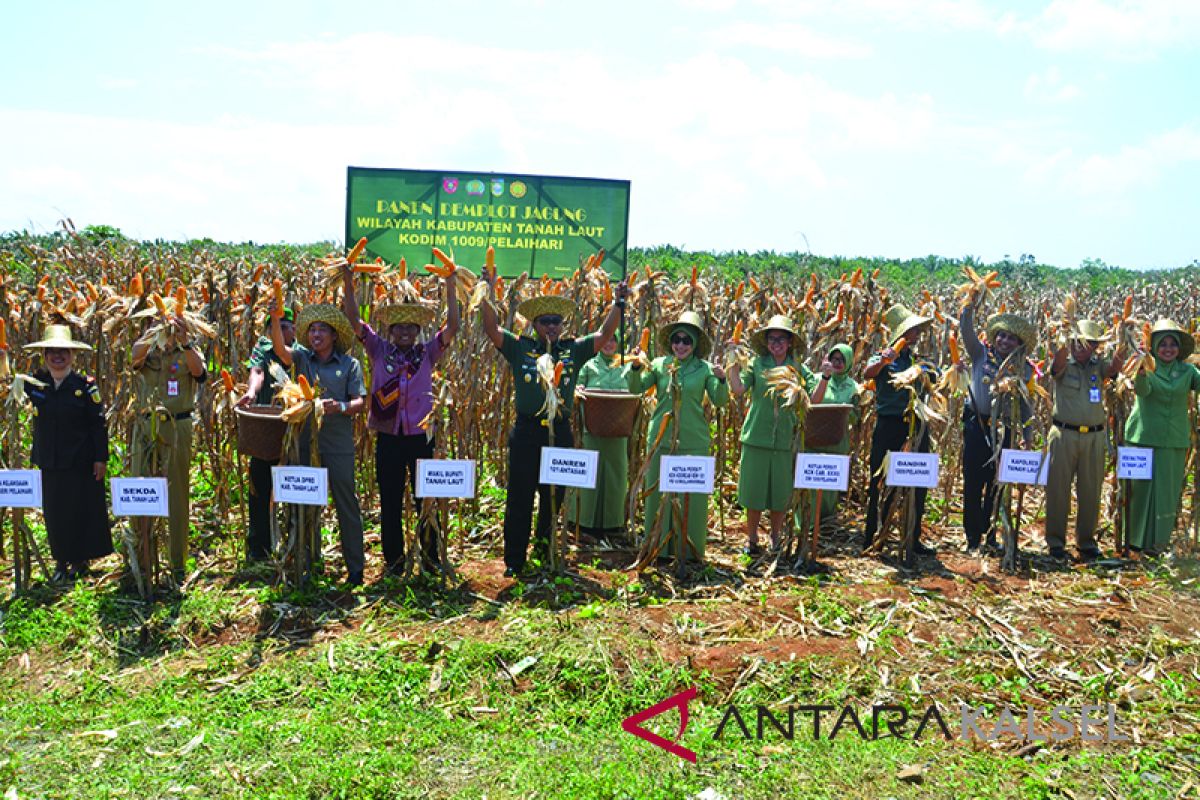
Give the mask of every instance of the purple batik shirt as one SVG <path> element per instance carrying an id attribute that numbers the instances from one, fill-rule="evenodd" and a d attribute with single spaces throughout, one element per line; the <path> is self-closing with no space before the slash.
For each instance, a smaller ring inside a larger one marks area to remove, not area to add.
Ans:
<path id="1" fill-rule="evenodd" d="M 411 366 L 412 358 L 386 339 L 378 335 L 370 325 L 363 323 L 362 328 L 362 341 L 371 366 L 371 389 L 368 401 L 369 408 L 368 427 L 380 433 L 411 436 L 425 433 L 419 426 L 432 410 L 432 369 L 444 351 L 441 329 L 430 341 L 417 345 L 425 350 L 414 373 Z"/>

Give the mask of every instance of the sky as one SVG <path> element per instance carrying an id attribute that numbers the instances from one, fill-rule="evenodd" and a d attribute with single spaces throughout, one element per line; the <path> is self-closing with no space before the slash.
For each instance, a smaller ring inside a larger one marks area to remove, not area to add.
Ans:
<path id="1" fill-rule="evenodd" d="M 1002 2 L 979 0 L 714 0 L 421 2 L 75 2 L 7 3 L 0 13 L 6 35 L 0 54 L 0 230 L 51 231 L 66 217 L 78 227 L 111 224 L 133 238 L 307 243 L 343 237 L 347 166 L 582 176 L 632 181 L 629 243 L 721 251 L 806 251 L 826 256 L 1019 258 L 1071 268 L 1090 258 L 1129 268 L 1172 268 L 1200 259 L 1200 4 L 1194 0 Z"/>

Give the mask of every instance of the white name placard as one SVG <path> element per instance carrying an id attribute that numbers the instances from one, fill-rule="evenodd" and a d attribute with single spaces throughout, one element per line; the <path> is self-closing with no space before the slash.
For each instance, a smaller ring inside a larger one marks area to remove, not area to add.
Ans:
<path id="1" fill-rule="evenodd" d="M 1153 450 L 1149 448 L 1123 446 L 1118 448 L 1117 477 L 1121 479 L 1144 480 L 1151 480 L 1153 476 Z"/>
<path id="2" fill-rule="evenodd" d="M 472 498 L 475 494 L 475 484 L 476 464 L 475 460 L 451 460 L 417 459 L 416 497 L 421 498 Z"/>
<path id="3" fill-rule="evenodd" d="M 1002 449 L 998 475 L 998 480 L 1002 483 L 1045 485 L 1048 477 L 1049 455 L 1038 451 L 1028 451 L 1012 449 Z"/>
<path id="4" fill-rule="evenodd" d="M 169 516 L 167 479 L 163 478 L 115 478 L 110 481 L 112 500 L 112 508 L 114 516 L 139 516 L 164 517 Z"/>
<path id="5" fill-rule="evenodd" d="M 543 484 L 591 489 L 595 487 L 598 469 L 599 451 L 569 448 L 542 447 L 539 482 Z"/>
<path id="6" fill-rule="evenodd" d="M 0 507 L 19 508 L 41 508 L 43 504 L 42 499 L 42 491 L 41 474 L 39 470 L 0 470 Z"/>
<path id="7" fill-rule="evenodd" d="M 889 451 L 888 456 L 888 470 L 885 485 L 899 487 L 936 488 L 939 481 L 940 464 L 938 455 L 931 453 L 914 453 L 895 451 Z"/>
<path id="8" fill-rule="evenodd" d="M 711 456 L 665 456 L 661 456 L 659 488 L 663 492 L 709 494 L 713 493 L 715 466 L 715 458 Z"/>
<path id="9" fill-rule="evenodd" d="M 797 453 L 796 460 L 794 482 L 794 488 L 840 491 L 847 491 L 850 469 L 850 457 L 846 455 L 807 453 Z"/>
<path id="10" fill-rule="evenodd" d="M 282 467 L 274 466 L 272 472 L 273 495 L 276 502 L 303 505 L 314 505 L 323 506 L 328 504 L 328 474 L 326 468 L 320 467 L 286 466 Z"/>

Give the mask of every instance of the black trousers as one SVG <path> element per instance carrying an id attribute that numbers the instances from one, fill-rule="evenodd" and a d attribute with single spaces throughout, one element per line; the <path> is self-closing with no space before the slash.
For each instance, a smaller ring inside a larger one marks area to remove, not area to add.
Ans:
<path id="1" fill-rule="evenodd" d="M 269 461 L 252 457 L 249 461 L 249 472 L 251 491 L 248 501 L 249 519 L 249 528 L 247 540 L 247 554 L 250 559 L 260 560 L 271 556 L 271 496 L 273 488 L 272 483 L 271 468 L 279 463 L 278 460 Z"/>
<path id="2" fill-rule="evenodd" d="M 996 462 L 992 460 L 993 450 L 988 438 L 988 420 L 979 416 L 969 408 L 964 412 L 963 423 L 964 446 L 963 457 L 963 523 L 968 547 L 979 547 L 986 533 L 989 542 L 995 544 L 995 533 L 989 528 L 999 487 L 996 482 Z M 1006 430 L 1002 447 L 1008 448 L 1011 436 Z"/>
<path id="3" fill-rule="evenodd" d="M 881 490 L 881 479 L 878 473 L 888 451 L 900 451 L 908 438 L 909 422 L 903 417 L 878 417 L 873 432 L 869 468 L 868 510 L 865 526 L 864 546 L 869 545 L 874 539 L 879 527 L 879 520 L 886 517 L 899 492 L 895 491 L 890 492 L 882 510 L 878 509 Z M 919 542 L 927 492 L 925 488 L 915 488 L 915 513 L 911 525 L 914 542 Z M 928 428 L 917 445 L 915 452 L 928 452 L 930 444 Z"/>
<path id="4" fill-rule="evenodd" d="M 504 525 L 504 559 L 506 567 L 518 571 L 524 567 L 527 561 L 535 492 L 539 498 L 536 534 L 538 546 L 546 547 L 553 518 L 551 507 L 552 497 L 555 509 L 561 508 L 565 497 L 565 488 L 538 483 L 542 447 L 549 445 L 549 428 L 543 425 L 541 419 L 519 415 L 509 438 L 508 481 Z M 574 447 L 573 436 L 568 419 L 560 419 L 554 425 L 555 447 Z"/>
<path id="5" fill-rule="evenodd" d="M 403 518 L 406 488 L 412 492 L 415 508 L 420 509 L 415 494 L 417 460 L 433 458 L 434 452 L 433 442 L 423 433 L 414 435 L 395 435 L 378 433 L 376 437 L 376 474 L 380 492 L 381 542 L 386 569 L 393 572 L 404 568 L 405 546 Z M 422 567 L 428 570 L 436 565 L 438 557 L 437 537 L 433 526 L 427 523 L 419 523 L 419 532 L 422 554 Z"/>

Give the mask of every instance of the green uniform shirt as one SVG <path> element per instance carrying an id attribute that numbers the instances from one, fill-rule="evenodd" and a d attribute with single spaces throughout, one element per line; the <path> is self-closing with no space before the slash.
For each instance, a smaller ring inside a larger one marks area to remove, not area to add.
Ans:
<path id="1" fill-rule="evenodd" d="M 294 375 L 305 375 L 314 389 L 318 398 L 347 402 L 367 395 L 360 361 L 335 348 L 328 360 L 321 362 L 313 351 L 302 345 L 296 345 L 293 349 Z M 323 416 L 318 437 L 319 452 L 324 455 L 345 455 L 354 453 L 353 417 L 342 414 L 331 414 Z M 307 422 L 300 442 L 307 443 L 309 435 Z"/>
<path id="2" fill-rule="evenodd" d="M 1109 362 L 1094 355 L 1086 364 L 1078 364 L 1072 355 L 1068 355 L 1066 365 L 1061 374 L 1054 376 L 1055 390 L 1053 416 L 1055 420 L 1074 426 L 1103 426 L 1106 422 L 1106 411 L 1102 400 L 1104 378 L 1110 366 Z"/>
<path id="3" fill-rule="evenodd" d="M 178 346 L 168 351 L 157 349 L 151 351 L 146 357 L 140 370 L 141 376 L 145 383 L 150 401 L 165 408 L 171 414 L 181 414 L 194 411 L 196 389 L 207 380 L 207 372 L 203 372 L 200 377 L 193 377 L 189 371 L 185 351 Z"/>
<path id="4" fill-rule="evenodd" d="M 715 406 L 725 406 L 729 397 L 729 390 L 725 381 L 716 378 L 709 363 L 691 356 L 679 363 L 673 356 L 662 356 L 654 360 L 648 369 L 628 372 L 628 386 L 631 392 L 641 393 L 657 385 L 657 403 L 651 417 L 647 443 L 654 444 L 667 412 L 673 409 L 671 365 L 678 364 L 676 380 L 681 390 L 677 453 L 704 453 L 709 449 L 711 438 L 709 426 L 704 413 L 703 402 L 705 394 Z M 668 428 L 658 443 L 663 453 L 670 452 L 674 431 Z"/>
<path id="5" fill-rule="evenodd" d="M 248 363 L 249 368 L 260 368 L 264 373 L 264 381 L 261 388 L 255 398 L 255 403 L 261 405 L 268 405 L 273 403 L 275 390 L 275 382 L 270 371 L 270 363 L 277 363 L 286 369 L 282 361 L 274 351 L 272 340 L 269 336 L 261 336 L 252 350 Z"/>
<path id="6" fill-rule="evenodd" d="M 509 331 L 501 329 L 504 340 L 500 351 L 510 366 L 514 381 L 516 410 L 519 415 L 536 416 L 545 404 L 545 393 L 537 376 L 536 365 L 537 358 L 545 352 L 538 341 L 530 337 L 517 336 Z M 564 414 L 571 410 L 577 376 L 580 369 L 596 352 L 595 346 L 596 334 L 590 334 L 578 339 L 560 339 L 551 346 L 551 354 L 556 362 L 561 362 L 564 366 L 559 388 Z"/>
<path id="7" fill-rule="evenodd" d="M 749 367 L 743 370 L 740 377 L 750 396 L 749 406 L 742 429 L 741 440 L 743 444 L 774 450 L 792 450 L 796 417 L 793 409 L 783 407 L 781 398 L 768 394 L 770 387 L 765 376 L 767 371 L 778 366 L 791 366 L 797 369 L 807 390 L 811 390 L 817 381 L 811 370 L 803 364 L 797 364 L 790 353 L 782 365 L 777 365 L 773 356 L 768 354 L 756 357 Z"/>
<path id="8" fill-rule="evenodd" d="M 893 362 L 882 369 L 875 378 L 876 417 L 902 417 L 907 410 L 911 397 L 910 392 L 904 388 L 897 388 L 892 382 L 892 376 L 913 366 L 911 348 L 906 348 Z M 923 362 L 921 366 L 930 374 L 930 380 L 936 380 L 936 371 Z M 867 362 L 869 367 L 879 362 L 881 356 L 875 355 Z M 919 393 L 922 397 L 925 393 L 917 383 Z"/>
<path id="9" fill-rule="evenodd" d="M 579 372 L 577 380 L 577 386 L 603 390 L 620 391 L 627 391 L 626 372 L 627 368 L 616 364 L 616 355 L 610 356 L 603 353 L 598 353 L 585 363 Z"/>
<path id="10" fill-rule="evenodd" d="M 1127 441 L 1134 445 L 1156 447 L 1186 448 L 1190 445 L 1191 435 L 1188 409 L 1190 391 L 1200 391 L 1200 370 L 1186 362 L 1176 361 L 1166 364 L 1156 359 L 1156 371 L 1152 373 L 1141 372 L 1135 380 L 1135 403 L 1127 423 L 1126 434 Z"/>

